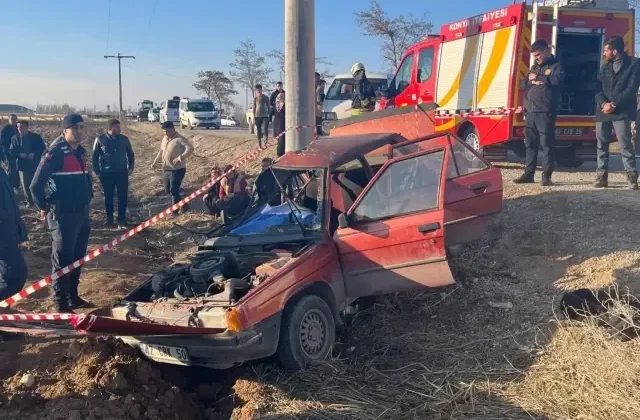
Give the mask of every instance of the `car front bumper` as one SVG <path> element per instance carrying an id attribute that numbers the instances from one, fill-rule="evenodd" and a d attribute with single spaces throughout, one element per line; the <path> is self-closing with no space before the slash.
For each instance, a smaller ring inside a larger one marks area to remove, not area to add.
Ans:
<path id="1" fill-rule="evenodd" d="M 201 336 L 172 335 L 168 336 L 124 336 L 117 337 L 127 344 L 140 350 L 145 357 L 156 362 L 187 366 L 201 366 L 216 369 L 226 369 L 240 365 L 250 360 L 260 359 L 273 355 L 277 349 L 280 330 L 281 313 L 279 312 L 244 331 L 238 332 L 227 331 L 220 334 Z"/>
<path id="2" fill-rule="evenodd" d="M 220 125 L 219 121 L 213 120 L 206 120 L 208 121 L 200 120 L 192 120 L 191 122 L 192 126 L 197 127 L 219 127 Z"/>

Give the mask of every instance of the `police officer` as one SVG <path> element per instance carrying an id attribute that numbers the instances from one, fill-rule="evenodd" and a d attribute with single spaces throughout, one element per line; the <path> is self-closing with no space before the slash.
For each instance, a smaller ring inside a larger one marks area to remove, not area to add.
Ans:
<path id="1" fill-rule="evenodd" d="M 90 230 L 89 205 L 92 195 L 92 180 L 86 166 L 87 161 L 86 150 L 82 147 L 83 137 L 83 118 L 78 114 L 67 114 L 63 120 L 64 133 L 52 143 L 48 151 L 44 154 L 36 171 L 31 187 L 34 202 L 46 218 L 52 238 L 52 253 L 51 258 L 54 272 L 81 258 L 86 254 Z M 90 307 L 90 303 L 79 297 L 78 287 L 81 269 L 77 268 L 53 281 L 54 302 L 56 310 L 61 313 L 72 313 L 73 308 Z M 44 188 L 49 182 L 53 193 L 47 198 Z"/>
<path id="2" fill-rule="evenodd" d="M 1 167 L 0 169 L 0 287 L 0 300 L 3 300 L 13 295 L 22 289 L 27 279 L 27 267 L 24 258 L 18 244 L 27 241 L 27 236 L 25 227 L 20 217 L 19 210 L 7 175 Z"/>
<path id="3" fill-rule="evenodd" d="M 550 52 L 548 44 L 543 40 L 537 40 L 531 46 L 531 52 L 535 61 L 527 77 L 521 81 L 520 88 L 525 91 L 525 135 L 526 161 L 524 174 L 514 180 L 515 184 L 533 183 L 535 174 L 539 147 L 542 147 L 542 174 L 541 185 L 546 186 L 552 185 L 551 179 L 554 168 L 554 155 L 553 150 L 555 139 L 555 124 L 558 104 L 564 83 L 565 71 L 564 67 Z"/>
<path id="4" fill-rule="evenodd" d="M 351 72 L 354 78 L 354 85 L 352 105 L 351 107 L 352 111 L 352 116 L 359 115 L 364 113 L 373 111 L 375 108 L 376 97 L 374 88 L 367 78 L 365 72 L 365 66 L 361 63 L 356 63 L 351 67 Z"/>
<path id="5" fill-rule="evenodd" d="M 99 136 L 95 139 L 92 156 L 93 170 L 100 180 L 104 191 L 107 224 L 108 228 L 114 228 L 114 190 L 118 191 L 118 228 L 123 229 L 127 228 L 126 219 L 129 175 L 133 172 L 135 157 L 131 144 L 127 136 L 121 134 L 121 125 L 117 119 L 113 119 L 108 122 L 108 129 L 106 133 Z"/>

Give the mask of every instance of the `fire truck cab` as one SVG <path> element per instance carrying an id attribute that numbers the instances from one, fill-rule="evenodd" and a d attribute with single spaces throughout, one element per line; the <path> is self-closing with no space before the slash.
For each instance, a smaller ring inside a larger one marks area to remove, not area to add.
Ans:
<path id="1" fill-rule="evenodd" d="M 490 160 L 505 160 L 510 149 L 522 157 L 524 153 L 524 93 L 518 85 L 526 76 L 532 63 L 530 44 L 537 39 L 545 39 L 566 70 L 565 84 L 556 124 L 557 163 L 563 166 L 577 167 L 585 161 L 595 160 L 596 152 L 595 117 L 595 96 L 600 67 L 604 64 L 602 53 L 604 38 L 617 35 L 624 39 L 626 52 L 632 56 L 634 52 L 635 13 L 626 0 L 562 0 L 515 4 L 442 26 L 440 34 L 427 36 L 406 51 L 386 94 L 379 103 L 379 109 L 429 103 L 437 103 L 436 131 L 454 132 Z"/>

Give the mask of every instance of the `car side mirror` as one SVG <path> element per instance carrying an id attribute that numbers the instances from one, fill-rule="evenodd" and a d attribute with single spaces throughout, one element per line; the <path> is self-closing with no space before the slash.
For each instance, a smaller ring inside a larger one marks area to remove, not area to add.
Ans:
<path id="1" fill-rule="evenodd" d="M 345 213 L 341 213 L 338 217 L 338 226 L 341 230 L 342 229 L 349 227 L 349 218 Z"/>

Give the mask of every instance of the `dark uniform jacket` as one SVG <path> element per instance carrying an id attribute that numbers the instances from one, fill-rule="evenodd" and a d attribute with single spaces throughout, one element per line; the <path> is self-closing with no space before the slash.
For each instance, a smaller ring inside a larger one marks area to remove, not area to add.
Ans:
<path id="1" fill-rule="evenodd" d="M 16 203 L 14 194 L 7 175 L 1 167 L 0 169 L 0 249 L 4 246 L 11 247 L 23 242 L 27 241 L 27 235 L 25 226 L 21 219 L 17 203 Z"/>
<path id="2" fill-rule="evenodd" d="M 93 196 L 91 176 L 86 167 L 87 162 L 86 151 L 81 145 L 74 150 L 61 136 L 53 142 L 49 149 L 43 156 L 37 169 L 30 188 L 36 205 L 42 210 L 52 210 L 54 215 L 65 213 L 74 213 L 81 212 L 87 209 L 90 201 Z M 45 189 L 48 183 L 51 189 L 51 194 L 47 197 Z"/>
<path id="3" fill-rule="evenodd" d="M 102 134 L 96 138 L 93 148 L 92 160 L 93 166 L 93 171 L 98 175 L 103 172 L 116 172 L 127 171 L 127 169 L 133 169 L 135 157 L 131 144 L 127 136 L 121 134 L 112 138 L 109 134 Z"/>
<path id="4" fill-rule="evenodd" d="M 24 138 L 19 134 L 14 135 L 11 140 L 10 153 L 12 158 L 16 162 L 16 166 L 19 171 L 25 171 L 34 172 L 36 169 L 42 155 L 46 149 L 46 146 L 41 136 L 35 133 L 29 131 Z M 28 154 L 34 153 L 34 159 L 22 159 L 19 155 L 23 153 Z"/>
<path id="5" fill-rule="evenodd" d="M 364 71 L 359 71 L 354 76 L 354 90 L 352 104 L 352 109 L 364 109 L 372 111 L 375 107 L 376 97 L 375 91 L 372 84 L 366 77 Z"/>
<path id="6" fill-rule="evenodd" d="M 9 151 L 11 143 L 11 139 L 17 132 L 15 128 L 10 124 L 6 124 L 0 131 L 0 143 L 2 150 L 2 155 L 0 160 L 6 160 L 10 159 Z"/>
<path id="7" fill-rule="evenodd" d="M 625 52 L 623 56 L 622 66 L 617 74 L 614 71 L 613 63 L 609 62 L 601 68 L 600 75 L 596 92 L 596 121 L 600 122 L 617 121 L 627 119 L 634 120 L 637 108 L 637 94 L 640 83 L 640 59 L 628 56 Z M 608 102 L 612 102 L 615 106 L 613 113 L 609 114 L 604 114 L 601 110 L 602 105 Z"/>
<path id="8" fill-rule="evenodd" d="M 520 89 L 526 91 L 525 96 L 525 111 L 532 113 L 550 113 L 555 114 L 559 105 L 564 84 L 565 72 L 564 66 L 552 55 L 541 65 L 535 64 L 531 67 L 530 72 L 536 74 L 536 80 L 544 83 L 541 85 L 533 85 L 527 76 L 520 84 Z"/>

